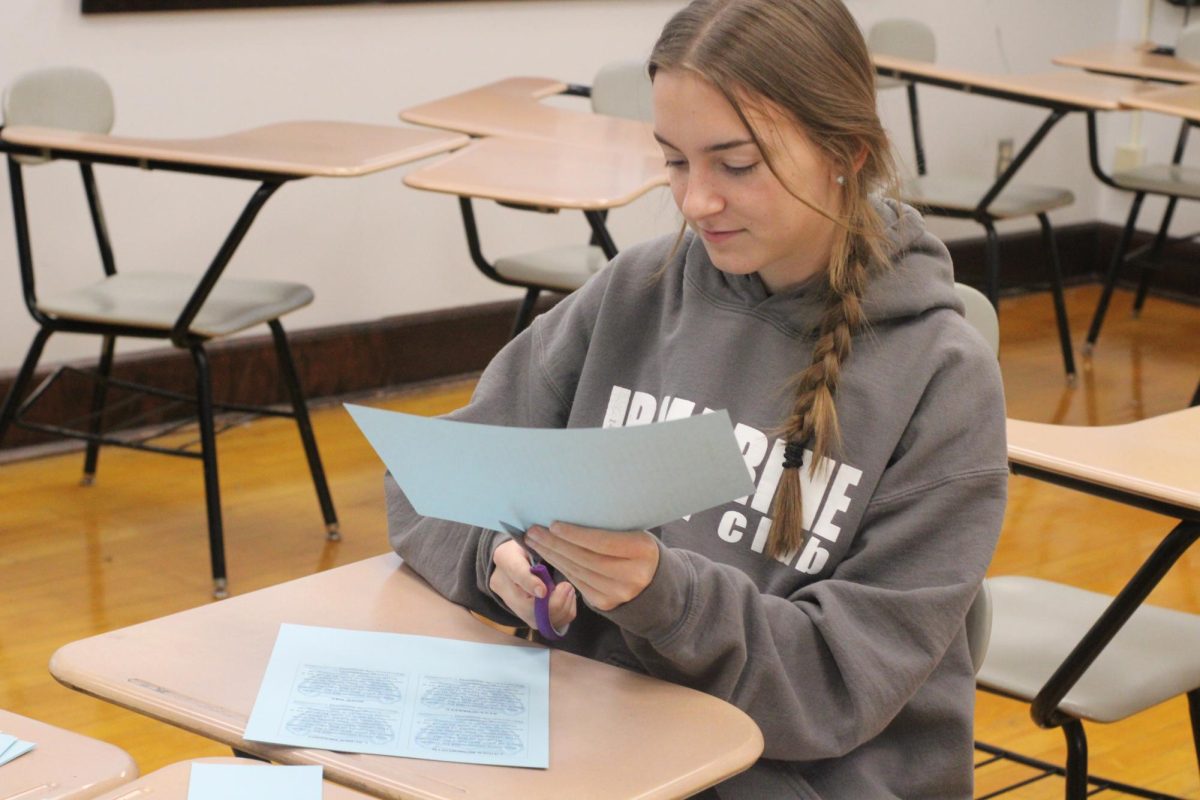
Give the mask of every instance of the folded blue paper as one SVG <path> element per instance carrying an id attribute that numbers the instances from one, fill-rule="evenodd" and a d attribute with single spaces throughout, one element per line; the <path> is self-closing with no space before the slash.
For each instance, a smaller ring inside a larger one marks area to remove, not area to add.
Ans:
<path id="1" fill-rule="evenodd" d="M 35 748 L 35 744 L 31 742 L 21 740 L 14 736 L 7 734 L 0 734 L 0 765 L 6 764 L 12 761 L 18 757 L 31 751 Z"/>
<path id="2" fill-rule="evenodd" d="M 549 429 L 494 426 L 424 417 L 347 404 L 347 409 L 419 514 L 502 531 L 501 521 L 523 528 L 560 521 L 610 530 L 647 529 L 752 493 L 755 489 L 725 410 L 670 421 L 629 427 Z"/>

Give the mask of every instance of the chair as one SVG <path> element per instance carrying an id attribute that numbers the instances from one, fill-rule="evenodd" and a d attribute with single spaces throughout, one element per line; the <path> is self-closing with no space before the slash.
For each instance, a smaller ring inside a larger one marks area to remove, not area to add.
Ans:
<path id="1" fill-rule="evenodd" d="M 1040 224 L 1045 255 L 1050 272 L 1052 294 L 1067 381 L 1074 384 L 1076 372 L 1062 285 L 1061 266 L 1048 212 L 1071 204 L 1075 200 L 1071 191 L 1061 188 L 1011 183 L 1012 178 L 1042 134 L 1037 135 L 996 178 L 957 175 L 934 175 L 928 173 L 915 83 L 880 76 L 877 82 L 878 89 L 906 88 L 917 175 L 903 179 L 899 193 L 902 200 L 932 215 L 978 221 L 985 229 L 986 296 L 993 306 L 999 310 L 999 246 L 995 226 L 998 221 L 1034 216 Z M 878 22 L 870 28 L 866 38 L 871 52 L 931 63 L 936 60 L 936 42 L 932 31 L 926 24 L 910 19 L 891 19 Z"/>
<path id="2" fill-rule="evenodd" d="M 1089 794 L 1089 784 L 1143 797 L 1162 798 L 1166 795 L 1089 775 L 1086 737 L 1082 722 L 1115 722 L 1182 694 L 1187 697 L 1196 751 L 1200 759 L 1200 616 L 1148 605 L 1139 605 L 1126 622 L 1096 623 L 1114 598 L 1051 581 L 1021 576 L 1003 576 L 986 579 L 992 602 L 992 628 L 986 658 L 977 673 L 977 685 L 984 690 L 1030 703 L 1034 722 L 1042 728 L 1062 727 L 1068 749 L 1065 767 L 1017 757 L 1023 763 L 1066 778 L 1066 800 L 1080 800 Z M 1003 758 L 1013 758 L 1012 752 L 977 742 L 977 748 Z"/>
<path id="3" fill-rule="evenodd" d="M 998 354 L 999 344 L 999 327 L 995 309 L 983 294 L 969 285 L 956 282 L 955 289 L 964 305 L 964 314 L 966 321 L 980 333 L 993 352 Z M 989 644 L 992 616 L 990 593 L 985 580 L 968 611 L 966 622 L 968 645 L 975 671 L 979 670 L 985 658 Z"/>
<path id="4" fill-rule="evenodd" d="M 502 284 L 524 288 L 526 292 L 514 321 L 510 338 L 521 332 L 532 319 L 536 302 L 542 291 L 568 293 L 578 288 L 593 274 L 615 257 L 617 250 L 605 226 L 606 212 L 584 212 L 593 232 L 590 243 L 554 247 L 502 257 L 490 263 L 483 254 L 470 197 L 460 197 L 460 206 L 473 263 L 487 277 Z M 651 86 L 645 63 L 640 61 L 617 61 L 603 66 L 597 73 L 591 86 L 571 85 L 563 94 L 590 98 L 592 109 L 595 113 L 646 121 L 652 120 Z M 559 209 L 519 207 L 511 207 L 556 214 Z"/>
<path id="5" fill-rule="evenodd" d="M 1092 318 L 1083 349 L 1086 355 L 1093 351 L 1106 315 L 1121 267 L 1128 263 L 1138 268 L 1138 282 L 1132 313 L 1138 318 L 1144 305 L 1154 270 L 1170 262 L 1162 252 L 1170 240 L 1167 234 L 1179 199 L 1200 200 L 1200 168 L 1182 165 L 1189 131 L 1196 124 L 1185 119 L 1181 123 L 1172 159 L 1169 163 L 1149 163 L 1106 176 L 1093 164 L 1093 170 L 1103 182 L 1115 188 L 1135 193 L 1128 216 L 1104 278 L 1103 290 Z M 1147 194 L 1167 197 L 1167 203 L 1156 234 L 1150 242 L 1130 252 L 1130 245 L 1142 204 Z M 1175 49 L 1176 57 L 1200 63 L 1200 24 L 1192 24 L 1181 31 Z M 1195 238 L 1196 234 L 1192 234 L 1177 241 Z M 1192 266 L 1189 261 L 1180 266 Z"/>
<path id="6" fill-rule="evenodd" d="M 1197 537 L 1197 523 L 1184 521 L 1171 532 L 1116 598 L 1043 579 L 1021 576 L 996 576 L 984 580 L 990 606 L 990 630 L 981 664 L 976 662 L 976 684 L 983 690 L 1030 703 L 1032 720 L 1042 728 L 1062 728 L 1067 744 L 1066 766 L 1047 763 L 978 741 L 975 748 L 992 756 L 977 766 L 1007 758 L 1041 772 L 986 796 L 995 797 L 1051 774 L 1066 778 L 1065 799 L 1077 800 L 1106 789 L 1146 798 L 1168 798 L 1166 795 L 1089 774 L 1087 745 L 1083 722 L 1115 722 L 1180 695 L 1187 695 L 1196 755 L 1200 760 L 1200 616 L 1142 604 L 1162 576 Z"/>
<path id="7" fill-rule="evenodd" d="M 8 162 L 22 287 L 26 306 L 39 328 L 0 411 L 0 442 L 11 425 L 87 441 L 83 484 L 92 484 L 102 443 L 200 459 L 203 465 L 214 596 L 225 597 L 227 588 L 215 440 L 214 411 L 239 411 L 291 417 L 296 419 L 330 539 L 339 539 L 338 524 L 287 339 L 279 318 L 312 302 L 312 290 L 299 283 L 219 278 L 255 211 L 273 190 L 260 189 L 203 277 L 167 272 L 117 272 L 91 163 L 81 162 L 81 172 L 104 275 L 85 286 L 41 296 L 37 293 L 24 186 L 24 168 L 47 160 L 8 152 Z M 6 126 L 29 125 L 107 134 L 114 117 L 112 93 L 103 78 L 91 70 L 53 67 L 22 75 L 7 90 L 2 103 Z M 290 412 L 213 402 L 206 342 L 264 323 L 270 327 L 280 371 L 292 405 Z M 48 338 L 58 332 L 92 334 L 103 338 L 98 368 L 87 376 L 92 383 L 91 414 L 79 428 L 29 421 L 25 415 L 50 384 L 77 370 L 58 368 L 33 392 L 25 396 Z M 174 429 L 130 433 L 104 429 L 106 399 L 110 387 L 193 404 L 199 427 L 199 452 L 188 446 L 177 448 L 151 442 Z M 196 372 L 196 394 L 190 397 L 112 379 L 115 341 L 120 336 L 165 340 L 190 353 Z"/>

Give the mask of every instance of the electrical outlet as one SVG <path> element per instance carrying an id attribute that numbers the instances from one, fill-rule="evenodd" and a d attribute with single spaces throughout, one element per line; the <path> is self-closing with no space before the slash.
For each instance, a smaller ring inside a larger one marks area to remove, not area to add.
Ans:
<path id="1" fill-rule="evenodd" d="M 1011 138 L 1003 138 L 997 141 L 997 152 L 995 173 L 997 178 L 1001 175 L 1008 169 L 1012 162 L 1014 151 L 1014 140 Z"/>

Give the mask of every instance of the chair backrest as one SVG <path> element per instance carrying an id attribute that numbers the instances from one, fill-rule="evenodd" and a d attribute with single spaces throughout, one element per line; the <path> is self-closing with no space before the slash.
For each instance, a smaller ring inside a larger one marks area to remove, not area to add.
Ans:
<path id="1" fill-rule="evenodd" d="M 924 23 L 914 19 L 904 18 L 893 18 L 879 21 L 870 27 L 866 38 L 868 49 L 873 53 L 932 63 L 936 60 L 936 41 L 932 29 Z M 892 88 L 907 85 L 905 81 L 878 75 L 876 82 L 877 87 L 881 89 Z"/>
<path id="2" fill-rule="evenodd" d="M 113 97 L 107 82 L 97 73 L 88 69 L 72 67 L 57 67 L 38 70 L 21 75 L 6 88 L 3 100 L 4 125 L 30 125 L 100 133 L 111 131 L 114 119 Z"/>
<path id="3" fill-rule="evenodd" d="M 978 673 L 985 659 L 990 639 L 992 620 L 992 606 L 989 585 L 985 578 L 967 613 L 966 622 L 968 645 L 974 671 Z"/>
<path id="4" fill-rule="evenodd" d="M 986 655 L 991 632 L 992 612 L 989 588 L 985 579 L 968 611 L 966 625 L 969 650 L 975 672 L 979 671 Z M 965 319 L 981 334 L 994 353 L 998 353 L 999 341 L 998 317 L 994 307 L 981 292 L 966 284 L 956 283 L 955 288 L 965 307 Z"/>
<path id="5" fill-rule="evenodd" d="M 999 329 L 998 318 L 995 308 L 983 293 L 966 284 L 956 283 L 955 288 L 965 307 L 965 318 L 983 337 L 994 353 L 998 354 L 999 344 Z"/>
<path id="6" fill-rule="evenodd" d="M 1175 57 L 1185 60 L 1200 63 L 1200 22 L 1183 27 L 1179 35 L 1175 47 Z"/>
<path id="7" fill-rule="evenodd" d="M 55 67 L 36 70 L 19 76 L 6 88 L 3 98 L 4 125 L 25 125 L 64 129 L 95 133 L 106 133 L 111 130 L 114 120 L 114 106 L 112 93 L 106 81 L 97 72 L 77 67 Z M 42 163 L 46 159 L 21 157 L 22 163 Z"/>
<path id="8" fill-rule="evenodd" d="M 591 104 L 594 112 L 602 114 L 649 122 L 653 120 L 652 87 L 645 62 L 637 60 L 611 62 L 602 66 L 593 79 L 591 90 Z"/>

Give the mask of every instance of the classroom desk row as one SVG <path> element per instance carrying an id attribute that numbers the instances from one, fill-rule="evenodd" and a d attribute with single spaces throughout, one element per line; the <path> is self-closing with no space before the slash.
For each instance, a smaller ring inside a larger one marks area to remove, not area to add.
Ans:
<path id="1" fill-rule="evenodd" d="M 560 651 L 551 650 L 551 756 L 548 770 L 515 769 L 285 747 L 243 740 L 242 735 L 280 623 L 291 623 L 437 636 L 510 645 L 514 640 L 442 598 L 391 553 L 66 645 L 50 661 L 51 674 L 67 686 L 278 763 L 321 764 L 328 779 L 378 797 L 666 798 L 688 795 L 750 766 L 763 751 L 759 728 L 741 710 L 708 695 Z M 1192 445 L 1200 434 L 1200 408 L 1191 408 L 1141 422 L 1096 428 L 1054 425 L 1008 420 L 1009 460 L 1014 472 L 1171 515 L 1181 520 L 1099 624 L 1097 636 L 1111 637 L 1195 537 L 1200 514 L 1200 455 Z"/>

